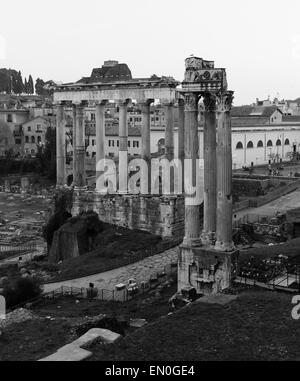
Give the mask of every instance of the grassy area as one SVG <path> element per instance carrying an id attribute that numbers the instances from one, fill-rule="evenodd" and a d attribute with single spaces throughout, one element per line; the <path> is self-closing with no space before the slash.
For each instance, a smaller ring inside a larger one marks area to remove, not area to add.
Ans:
<path id="1" fill-rule="evenodd" d="M 128 336 L 117 343 L 109 346 L 96 345 L 91 349 L 94 354 L 91 360 L 98 361 L 135 361 L 139 360 L 156 361 L 221 360 L 226 361 L 233 360 L 292 360 L 300 358 L 300 326 L 299 321 L 291 319 L 291 296 L 277 293 L 251 291 L 239 295 L 238 299 L 224 306 L 202 303 L 196 303 L 170 316 L 160 319 L 149 325 L 144 327 Z"/>
<path id="2" fill-rule="evenodd" d="M 151 322 L 163 315 L 169 313 L 168 300 L 176 291 L 176 284 L 173 280 L 173 284 L 162 292 L 160 299 L 152 297 L 148 294 L 126 303 L 110 302 L 96 300 L 80 299 L 79 303 L 75 297 L 63 297 L 49 301 L 44 305 L 35 306 L 32 311 L 39 319 L 30 320 L 22 323 L 15 324 L 10 327 L 5 329 L 0 337 L 0 361 L 33 361 L 49 355 L 53 353 L 62 346 L 76 339 L 71 336 L 72 324 L 87 316 L 95 316 L 101 314 L 117 318 L 120 321 L 129 321 L 130 318 L 144 318 Z M 126 333 L 133 332 L 135 328 L 127 328 Z M 50 317 L 55 320 L 46 319 L 46 317 Z"/>
<path id="3" fill-rule="evenodd" d="M 5 329 L 0 336 L 0 361 L 35 361 L 53 353 L 62 346 L 68 343 L 70 339 L 69 336 L 70 326 L 68 323 L 61 320 L 57 321 L 51 321 L 47 319 L 31 320 L 16 324 L 13 325 Z"/>
<path id="4" fill-rule="evenodd" d="M 132 230 L 106 224 L 106 229 L 97 236 L 97 249 L 76 258 L 71 258 L 64 261 L 59 267 L 60 274 L 56 274 L 52 281 L 57 281 L 70 279 L 99 273 L 113 269 L 142 259 L 148 256 L 156 254 L 162 242 L 162 238 L 144 231 L 136 230 Z"/>
<path id="5" fill-rule="evenodd" d="M 166 315 L 169 311 L 168 300 L 177 290 L 177 284 L 173 284 L 170 288 L 164 290 L 164 291 L 159 299 L 153 297 L 146 302 L 142 302 L 145 300 L 145 296 L 138 297 L 126 303 L 85 299 L 80 299 L 79 303 L 75 301 L 78 299 L 71 297 L 62 297 L 51 302 L 50 300 L 46 305 L 40 305 L 33 308 L 32 311 L 42 317 L 49 316 L 57 318 L 61 318 L 64 317 L 69 318 L 90 316 L 94 316 L 100 314 L 106 314 L 122 320 L 132 318 L 144 318 L 148 321 L 153 321 L 163 315 Z M 146 293 L 146 298 L 149 297 Z"/>

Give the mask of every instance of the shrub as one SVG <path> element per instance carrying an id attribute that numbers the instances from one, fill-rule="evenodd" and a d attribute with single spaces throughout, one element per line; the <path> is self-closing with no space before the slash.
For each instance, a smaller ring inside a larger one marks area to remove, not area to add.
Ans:
<path id="1" fill-rule="evenodd" d="M 3 294 L 6 300 L 7 307 L 10 308 L 35 298 L 41 294 L 42 290 L 40 285 L 40 281 L 36 278 L 29 278 L 31 277 L 23 278 L 20 277 L 14 281 L 5 285 L 3 292 Z"/>

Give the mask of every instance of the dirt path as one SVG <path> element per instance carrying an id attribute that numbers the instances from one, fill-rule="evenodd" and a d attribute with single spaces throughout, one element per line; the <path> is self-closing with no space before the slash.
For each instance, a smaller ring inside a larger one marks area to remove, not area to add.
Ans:
<path id="1" fill-rule="evenodd" d="M 138 283 L 149 280 L 151 276 L 163 270 L 165 266 L 178 262 L 177 261 L 179 250 L 178 246 L 161 253 L 144 259 L 138 262 L 102 273 L 66 281 L 62 281 L 44 285 L 44 292 L 49 292 L 57 289 L 62 286 L 85 288 L 89 287 L 89 282 L 94 283 L 95 288 L 113 290 L 118 283 L 127 283 L 129 279 L 133 278 Z"/>

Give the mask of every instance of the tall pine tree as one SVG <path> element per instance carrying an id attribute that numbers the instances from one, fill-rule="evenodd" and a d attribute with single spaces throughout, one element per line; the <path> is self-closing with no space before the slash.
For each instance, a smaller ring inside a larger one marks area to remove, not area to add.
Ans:
<path id="1" fill-rule="evenodd" d="M 24 85 L 24 90 L 26 94 L 30 93 L 28 91 L 28 83 L 26 78 L 25 76 Z"/>
<path id="2" fill-rule="evenodd" d="M 31 75 L 29 75 L 28 84 L 28 93 L 30 94 L 34 94 L 34 85 L 33 80 Z"/>

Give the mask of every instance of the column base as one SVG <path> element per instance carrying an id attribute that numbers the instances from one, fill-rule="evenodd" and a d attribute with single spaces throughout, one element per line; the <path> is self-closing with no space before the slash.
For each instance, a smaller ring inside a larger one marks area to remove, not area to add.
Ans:
<path id="1" fill-rule="evenodd" d="M 224 242 L 216 241 L 215 244 L 215 250 L 220 251 L 227 252 L 231 252 L 235 250 L 235 248 L 233 242 Z"/>
<path id="2" fill-rule="evenodd" d="M 194 238 L 184 237 L 183 239 L 183 243 L 181 243 L 185 246 L 194 247 L 198 247 L 202 246 L 202 242 L 200 237 L 198 238 Z"/>
<path id="3" fill-rule="evenodd" d="M 234 278 L 236 277 L 238 265 L 238 258 L 239 252 L 236 250 L 229 252 L 218 251 L 210 247 L 193 247 L 187 246 L 183 243 L 180 248 L 180 253 L 178 267 L 178 292 L 187 287 L 194 287 L 198 295 L 206 295 L 217 294 L 230 287 Z"/>
<path id="4" fill-rule="evenodd" d="M 211 231 L 208 232 L 204 231 L 203 231 L 201 235 L 201 240 L 205 246 L 213 246 L 215 245 L 215 241 L 216 237 L 215 236 L 215 232 Z"/>

